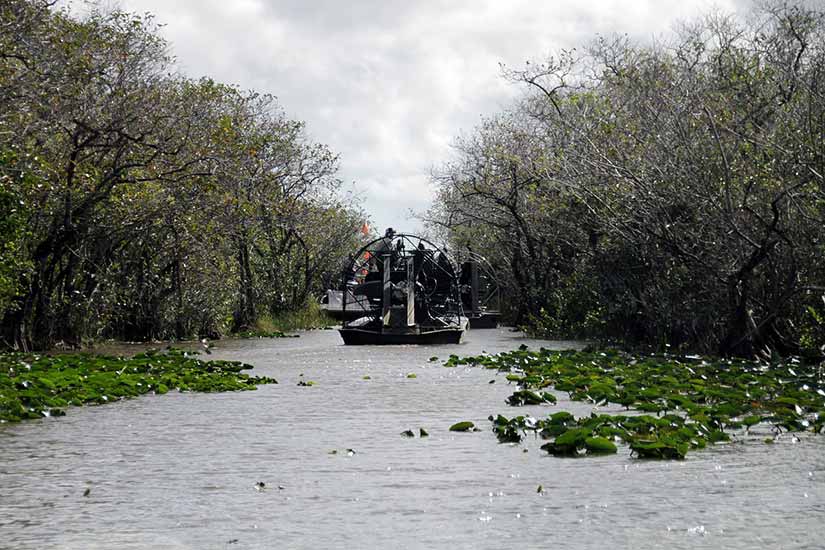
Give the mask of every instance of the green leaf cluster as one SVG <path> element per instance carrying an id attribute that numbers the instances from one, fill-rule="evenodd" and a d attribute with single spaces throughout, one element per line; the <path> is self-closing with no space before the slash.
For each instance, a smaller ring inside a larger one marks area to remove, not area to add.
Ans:
<path id="1" fill-rule="evenodd" d="M 15 353 L 0 354 L 0 423 L 62 414 L 64 407 L 108 403 L 149 393 L 162 394 L 172 390 L 198 392 L 216 392 L 254 390 L 258 384 L 277 383 L 275 379 L 263 376 L 251 376 L 242 372 L 254 368 L 241 362 L 220 360 L 202 361 L 193 353 L 170 348 L 165 351 L 148 351 L 129 358 L 83 354 L 39 355 Z"/>
<path id="2" fill-rule="evenodd" d="M 822 364 L 803 362 L 797 359 L 777 363 L 664 355 L 636 355 L 613 350 L 597 351 L 559 351 L 544 349 L 534 351 L 523 348 L 511 352 L 473 357 L 451 357 L 445 364 L 476 365 L 506 373 L 508 379 L 524 387 L 508 399 L 509 405 L 540 404 L 547 400 L 529 388 L 550 388 L 567 393 L 571 400 L 590 402 L 596 405 L 621 405 L 630 411 L 627 415 L 596 414 L 578 419 L 565 410 L 529 423 L 523 415 L 510 419 L 500 415 L 491 418 L 493 431 L 501 442 L 519 442 L 523 433 L 531 431 L 550 441 L 542 447 L 553 455 L 574 456 L 584 453 L 606 452 L 610 447 L 603 440 L 624 442 L 640 458 L 684 458 L 688 451 L 730 439 L 730 431 L 746 430 L 763 423 L 771 426 L 774 433 L 804 431 L 821 432 L 825 415 L 825 383 L 821 376 Z"/>

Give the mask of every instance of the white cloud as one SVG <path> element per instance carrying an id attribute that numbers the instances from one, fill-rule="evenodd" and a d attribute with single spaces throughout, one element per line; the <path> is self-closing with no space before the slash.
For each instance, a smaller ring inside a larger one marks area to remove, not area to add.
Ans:
<path id="1" fill-rule="evenodd" d="M 407 220 L 408 208 L 424 210 L 432 194 L 427 180 L 431 167 L 448 158 L 452 137 L 477 125 L 480 117 L 500 110 L 521 91 L 499 76 L 499 61 L 514 67 L 562 48 L 581 46 L 599 34 L 624 33 L 643 39 L 666 34 L 677 20 L 688 19 L 717 7 L 729 11 L 746 0 L 648 0 L 557 1 L 387 0 L 335 1 L 265 0 L 120 0 L 124 10 L 155 13 L 184 73 L 192 77 L 205 76 L 277 96 L 288 116 L 305 121 L 311 136 L 341 154 L 341 177 L 363 191 L 365 205 L 379 228 L 390 225 L 403 230 L 415 229 L 416 222 Z"/>

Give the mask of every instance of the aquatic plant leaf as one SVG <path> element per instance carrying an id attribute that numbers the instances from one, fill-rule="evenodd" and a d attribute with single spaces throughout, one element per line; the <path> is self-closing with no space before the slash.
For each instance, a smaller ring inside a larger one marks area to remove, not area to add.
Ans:
<path id="1" fill-rule="evenodd" d="M 514 393 L 506 399 L 506 402 L 512 406 L 533 405 L 541 404 L 549 402 L 551 403 L 555 403 L 555 397 L 545 392 L 541 395 L 529 390 L 521 390 Z M 549 396 L 549 399 L 545 396 Z"/>
<path id="2" fill-rule="evenodd" d="M 449 431 L 463 432 L 472 430 L 475 426 L 473 422 L 467 421 L 462 421 L 454 424 L 450 426 Z"/>
<path id="3" fill-rule="evenodd" d="M 648 441 L 640 440 L 629 443 L 631 450 L 641 458 L 672 459 L 683 459 L 689 448 L 689 443 L 679 443 L 671 441 L 659 440 Z"/>
<path id="4" fill-rule="evenodd" d="M 584 440 L 585 448 L 588 454 L 611 454 L 617 452 L 617 446 L 611 441 L 603 437 L 589 437 Z"/>

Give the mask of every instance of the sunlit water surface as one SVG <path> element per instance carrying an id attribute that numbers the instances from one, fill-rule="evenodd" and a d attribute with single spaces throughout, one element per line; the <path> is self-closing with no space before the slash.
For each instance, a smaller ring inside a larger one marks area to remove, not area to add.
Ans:
<path id="1" fill-rule="evenodd" d="M 67 416 L 0 426 L 0 548 L 64 549 L 472 548 L 823 548 L 825 540 L 825 437 L 783 436 L 772 446 L 763 443 L 764 434 L 689 454 L 685 461 L 645 461 L 632 458 L 624 447 L 616 457 L 557 459 L 539 450 L 542 441 L 529 437 L 519 446 L 499 444 L 490 430 L 490 413 L 543 415 L 563 408 L 579 415 L 591 413 L 591 405 L 568 401 L 562 393 L 558 405 L 512 409 L 503 402 L 515 389 L 497 372 L 476 368 L 447 368 L 429 358 L 509 350 L 520 344 L 568 349 L 570 343 L 529 341 L 505 330 L 475 330 L 459 346 L 344 347 L 336 331 L 308 332 L 299 338 L 220 341 L 211 357 L 237 359 L 256 365 L 255 373 L 276 377 L 280 383 L 241 393 L 151 395 L 104 406 L 69 409 Z M 482 430 L 475 433 L 449 433 L 449 425 L 464 420 L 474 421 Z M 402 438 L 401 431 L 427 429 L 429 437 Z M 300 380 L 315 381 L 314 386 L 297 386 Z"/>

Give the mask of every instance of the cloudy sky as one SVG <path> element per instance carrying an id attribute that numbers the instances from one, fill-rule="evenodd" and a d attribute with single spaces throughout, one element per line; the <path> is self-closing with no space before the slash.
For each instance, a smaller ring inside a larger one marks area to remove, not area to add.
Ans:
<path id="1" fill-rule="evenodd" d="M 538 60 L 548 53 L 585 44 L 597 34 L 624 33 L 642 40 L 666 36 L 677 22 L 714 9 L 731 11 L 750 0 L 349 0 L 115 0 L 115 4 L 130 12 L 151 12 L 162 25 L 182 72 L 193 77 L 202 76 L 277 96 L 288 117 L 307 122 L 309 135 L 341 155 L 340 176 L 358 192 L 377 229 L 390 226 L 409 231 L 420 226 L 406 214 L 409 210 L 424 211 L 432 200 L 428 173 L 450 156 L 450 145 L 457 134 L 472 130 L 482 116 L 498 111 L 523 90 L 501 79 L 499 62 L 516 68 L 529 59 Z"/>

